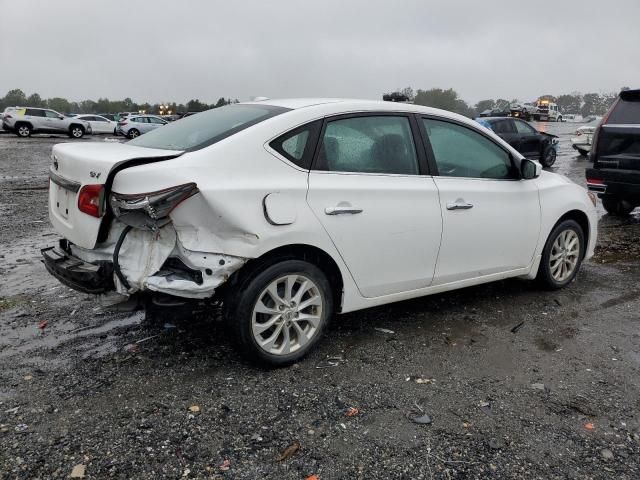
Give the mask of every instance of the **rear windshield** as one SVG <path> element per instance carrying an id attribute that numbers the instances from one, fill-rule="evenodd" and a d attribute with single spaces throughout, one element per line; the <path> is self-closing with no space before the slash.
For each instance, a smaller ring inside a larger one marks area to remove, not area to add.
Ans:
<path id="1" fill-rule="evenodd" d="M 640 96 L 636 96 L 629 99 L 620 98 L 615 106 L 608 119 L 607 123 L 612 124 L 640 124 Z"/>
<path id="2" fill-rule="evenodd" d="M 129 144 L 144 147 L 184 151 L 194 151 L 213 144 L 251 126 L 290 110 L 286 108 L 267 105 L 256 105 L 236 104 L 213 109 L 181 119 L 156 129 L 128 142 Z"/>

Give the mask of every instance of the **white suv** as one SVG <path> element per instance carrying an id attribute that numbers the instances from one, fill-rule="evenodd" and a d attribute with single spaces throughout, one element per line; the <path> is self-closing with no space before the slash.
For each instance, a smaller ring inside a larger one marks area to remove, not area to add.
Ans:
<path id="1" fill-rule="evenodd" d="M 167 297 L 174 303 L 180 299 L 222 300 L 227 320 L 244 352 L 265 363 L 284 364 L 298 360 L 315 345 L 335 312 L 341 313 L 511 277 L 536 278 L 547 288 L 562 288 L 574 280 L 582 261 L 593 254 L 598 229 L 594 195 L 560 175 L 543 171 L 539 163 L 525 158 L 494 133 L 469 119 L 446 111 L 403 103 L 348 100 L 299 99 L 236 104 L 206 111 L 162 127 L 126 143 L 66 143 L 53 147 L 48 216 L 63 240 L 42 252 L 47 269 L 63 283 L 84 292 Z"/>
<path id="2" fill-rule="evenodd" d="M 16 107 L 11 110 L 4 113 L 2 119 L 3 129 L 15 132 L 19 137 L 28 137 L 33 133 L 64 133 L 73 138 L 80 138 L 87 134 L 91 134 L 92 130 L 89 122 L 78 119 L 74 117 L 67 117 L 53 110 L 47 109 L 27 107 Z"/>

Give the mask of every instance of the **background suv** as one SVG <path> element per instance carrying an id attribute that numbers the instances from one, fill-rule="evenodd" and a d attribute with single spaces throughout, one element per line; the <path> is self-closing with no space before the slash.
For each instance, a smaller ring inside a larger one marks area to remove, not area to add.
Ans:
<path id="1" fill-rule="evenodd" d="M 132 115 L 122 119 L 117 123 L 117 134 L 121 134 L 129 138 L 133 138 L 167 124 L 167 121 L 159 117 L 152 115 Z"/>
<path id="2" fill-rule="evenodd" d="M 597 129 L 594 137 L 590 155 L 590 160 L 594 163 L 593 168 L 587 169 L 586 174 L 589 189 L 598 193 L 607 212 L 613 215 L 627 216 L 635 207 L 640 206 L 640 89 L 622 91 L 614 104 Z"/>
<path id="3" fill-rule="evenodd" d="M 53 110 L 48 109 L 24 107 L 18 107 L 2 115 L 3 129 L 12 131 L 21 137 L 28 137 L 33 133 L 65 133 L 74 138 L 80 138 L 87 134 L 93 133 L 90 124 L 86 121 L 81 120 L 74 117 L 67 117 Z"/>

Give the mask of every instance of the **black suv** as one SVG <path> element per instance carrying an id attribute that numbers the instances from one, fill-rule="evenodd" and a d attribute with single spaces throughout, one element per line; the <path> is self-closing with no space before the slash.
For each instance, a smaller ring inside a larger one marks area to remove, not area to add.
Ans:
<path id="1" fill-rule="evenodd" d="M 597 129 L 594 137 L 590 155 L 590 160 L 594 163 L 593 167 L 586 170 L 587 183 L 589 190 L 597 192 L 603 203 L 604 207 L 609 214 L 621 216 L 628 215 L 635 207 L 640 206 L 640 89 L 622 91 L 618 98 L 600 124 Z"/>

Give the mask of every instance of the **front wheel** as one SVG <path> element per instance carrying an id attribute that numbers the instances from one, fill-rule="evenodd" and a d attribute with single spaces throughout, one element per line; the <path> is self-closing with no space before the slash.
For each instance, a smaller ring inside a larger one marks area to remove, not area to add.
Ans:
<path id="1" fill-rule="evenodd" d="M 584 254 L 585 243 L 583 230 L 575 220 L 565 220 L 556 226 L 549 236 L 544 248 L 537 276 L 537 280 L 545 287 L 552 290 L 563 288 L 573 280 L 579 271 Z"/>
<path id="2" fill-rule="evenodd" d="M 607 213 L 613 216 L 618 216 L 622 217 L 627 216 L 635 209 L 635 205 L 625 200 L 619 199 L 615 197 L 602 197 L 602 203 Z"/>
<path id="3" fill-rule="evenodd" d="M 276 366 L 282 366 L 294 363 L 306 355 L 315 347 L 332 315 L 334 306 L 332 290 L 326 275 L 314 265 L 300 260 L 282 260 L 257 272 L 251 271 L 237 282 L 231 285 L 225 301 L 225 314 L 226 320 L 242 352 L 254 360 Z"/>
<path id="4" fill-rule="evenodd" d="M 541 159 L 541 164 L 546 168 L 550 167 L 555 163 L 557 155 L 556 150 L 552 147 L 550 146 L 545 149 Z"/>
<path id="5" fill-rule="evenodd" d="M 69 130 L 69 136 L 72 138 L 76 138 L 78 139 L 83 137 L 85 132 L 83 127 L 78 125 L 72 125 Z"/>

